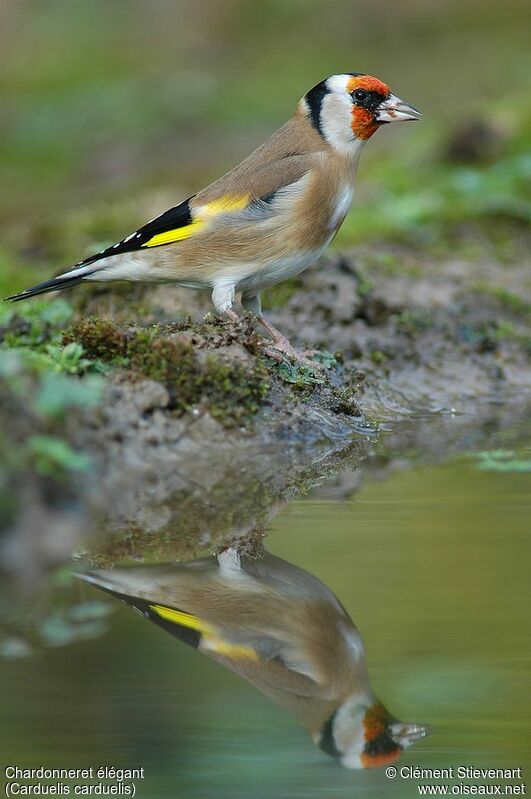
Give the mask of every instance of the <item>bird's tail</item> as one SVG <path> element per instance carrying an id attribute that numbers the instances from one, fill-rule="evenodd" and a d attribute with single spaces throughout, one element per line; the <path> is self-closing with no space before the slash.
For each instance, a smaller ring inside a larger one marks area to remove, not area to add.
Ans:
<path id="1" fill-rule="evenodd" d="M 191 613 L 178 609 L 174 604 L 176 597 L 172 591 L 171 605 L 161 604 L 164 591 L 164 578 L 178 573 L 180 566 L 173 564 L 163 564 L 159 565 L 96 570 L 86 574 L 75 573 L 75 576 L 114 596 L 160 627 L 169 632 L 184 643 L 195 648 L 199 646 L 202 634 L 209 630 L 209 626 Z"/>
<path id="2" fill-rule="evenodd" d="M 19 293 L 5 298 L 6 301 L 17 302 L 24 299 L 64 288 L 69 288 L 79 284 L 90 275 L 101 268 L 98 263 L 98 266 L 90 265 L 85 266 L 80 265 L 67 272 L 49 280 L 42 282 Z"/>
<path id="3" fill-rule="evenodd" d="M 102 590 L 117 596 L 142 597 L 158 596 L 164 588 L 168 581 L 174 583 L 183 569 L 182 565 L 170 563 L 166 564 L 147 565 L 128 567 L 118 567 L 110 569 L 96 569 L 86 573 L 74 573 L 76 577 Z"/>

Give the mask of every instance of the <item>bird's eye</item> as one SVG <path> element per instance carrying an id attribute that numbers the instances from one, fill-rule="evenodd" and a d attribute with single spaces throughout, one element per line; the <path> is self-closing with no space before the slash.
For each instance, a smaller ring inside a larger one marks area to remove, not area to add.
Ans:
<path id="1" fill-rule="evenodd" d="M 357 89 L 353 94 L 354 99 L 359 102 L 363 102 L 367 98 L 368 94 L 364 89 Z"/>

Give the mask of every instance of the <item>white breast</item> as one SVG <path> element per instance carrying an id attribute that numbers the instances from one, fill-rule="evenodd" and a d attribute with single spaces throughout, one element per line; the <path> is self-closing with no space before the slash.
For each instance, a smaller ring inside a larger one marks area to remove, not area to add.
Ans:
<path id="1" fill-rule="evenodd" d="M 337 197 L 335 206 L 330 220 L 329 227 L 331 231 L 335 232 L 344 220 L 352 204 L 354 189 L 352 185 L 347 185 L 342 188 Z"/>
<path id="2" fill-rule="evenodd" d="M 316 261 L 323 251 L 328 245 L 332 237 L 332 234 L 321 247 L 294 255 L 269 262 L 262 268 L 257 270 L 255 265 L 250 265 L 250 271 L 253 270 L 251 274 L 238 281 L 237 288 L 238 291 L 242 290 L 247 292 L 260 290 L 297 275 Z"/>

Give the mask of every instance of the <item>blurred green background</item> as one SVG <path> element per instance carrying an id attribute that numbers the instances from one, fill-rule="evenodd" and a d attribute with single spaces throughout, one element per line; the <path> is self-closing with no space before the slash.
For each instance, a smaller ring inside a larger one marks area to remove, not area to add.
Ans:
<path id="1" fill-rule="evenodd" d="M 529 2 L 513 0 L 501 4 L 487 0 L 402 0 L 399 5 L 389 0 L 271 0 L 257 4 L 248 0 L 111 0 L 3 0 L 0 10 L 1 93 L 0 118 L 0 214 L 2 218 L 1 290 L 15 290 L 115 239 L 185 197 L 239 161 L 289 116 L 299 96 L 323 77 L 340 71 L 364 71 L 382 77 L 398 94 L 422 109 L 425 117 L 420 124 L 387 128 L 372 140 L 363 158 L 357 205 L 338 240 L 339 246 L 380 235 L 426 235 L 444 223 L 502 215 L 518 221 L 530 218 L 524 183 L 531 174 L 530 160 L 523 155 L 530 138 L 529 99 L 531 60 L 528 44 Z M 451 136 L 470 120 L 480 119 L 494 139 L 480 146 L 470 165 L 457 164 L 444 158 Z"/>

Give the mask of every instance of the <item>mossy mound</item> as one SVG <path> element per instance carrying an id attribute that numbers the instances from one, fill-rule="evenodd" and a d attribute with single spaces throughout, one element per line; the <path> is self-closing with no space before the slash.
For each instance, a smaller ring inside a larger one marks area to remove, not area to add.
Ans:
<path id="1" fill-rule="evenodd" d="M 86 357 L 93 360 L 100 360 L 104 362 L 111 362 L 118 358 L 125 357 L 127 352 L 127 336 L 111 320 L 95 317 L 90 317 L 86 319 L 81 319 L 65 332 L 62 339 L 62 343 L 67 345 L 73 342 L 81 343 Z"/>
<path id="2" fill-rule="evenodd" d="M 258 411 L 268 393 L 269 383 L 267 370 L 260 360 L 250 358 L 244 362 L 217 352 L 202 358 L 203 352 L 192 342 L 193 336 L 201 336 L 205 339 L 212 338 L 214 326 L 205 325 L 203 330 L 192 328 L 188 337 L 180 336 L 183 326 L 156 326 L 146 329 L 121 329 L 110 320 L 94 317 L 76 322 L 63 336 L 63 344 L 78 342 L 83 348 L 83 354 L 87 359 L 103 362 L 128 371 L 133 376 L 142 376 L 165 385 L 170 397 L 169 409 L 182 414 L 199 406 L 209 411 L 211 415 L 227 427 L 243 423 Z"/>

